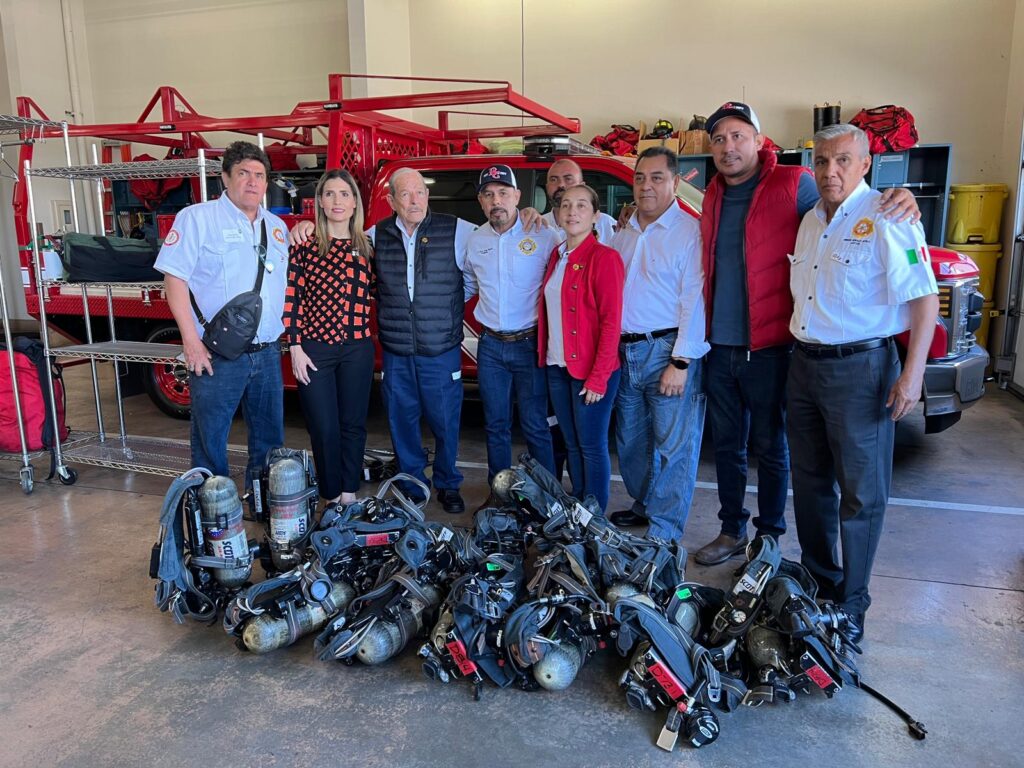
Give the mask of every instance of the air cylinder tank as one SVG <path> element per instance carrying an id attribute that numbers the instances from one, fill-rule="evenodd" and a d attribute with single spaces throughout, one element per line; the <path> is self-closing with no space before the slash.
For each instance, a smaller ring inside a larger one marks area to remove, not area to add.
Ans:
<path id="1" fill-rule="evenodd" d="M 205 480 L 198 492 L 207 553 L 211 556 L 228 559 L 249 560 L 249 549 L 247 535 L 244 527 L 242 505 L 235 484 L 231 479 L 221 476 L 212 476 Z M 250 560 L 246 565 L 232 568 L 214 568 L 213 573 L 218 582 L 226 587 L 239 587 L 249 579 L 252 565 Z"/>
<path id="2" fill-rule="evenodd" d="M 305 468 L 297 458 L 289 456 L 273 462 L 269 470 L 269 520 L 271 547 L 271 557 L 275 567 L 283 571 L 295 566 L 291 550 L 292 546 L 304 536 L 309 526 L 309 506 L 306 498 L 296 501 L 282 502 L 277 500 L 283 497 L 299 494 L 307 488 L 307 476 Z"/>
<path id="3" fill-rule="evenodd" d="M 330 617 L 320 603 L 307 603 L 295 609 L 295 622 L 297 629 L 295 637 L 291 636 L 287 618 L 277 617 L 269 613 L 264 613 L 247 622 L 242 634 L 242 642 L 249 651 L 260 654 L 269 652 L 289 645 L 299 638 L 321 628 Z M 344 611 L 355 595 L 353 587 L 343 582 L 335 582 L 331 592 L 331 601 L 335 609 L 331 614 Z"/>

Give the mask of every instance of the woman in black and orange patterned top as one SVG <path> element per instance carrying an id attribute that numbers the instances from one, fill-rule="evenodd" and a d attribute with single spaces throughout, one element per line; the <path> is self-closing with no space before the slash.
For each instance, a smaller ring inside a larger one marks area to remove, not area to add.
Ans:
<path id="1" fill-rule="evenodd" d="M 345 170 L 332 170 L 321 176 L 316 189 L 315 237 L 291 248 L 283 322 L 291 356 L 291 362 L 307 424 L 322 496 L 328 504 L 353 502 L 362 476 L 362 462 L 366 439 L 366 422 L 374 362 L 374 347 L 370 333 L 370 300 L 373 277 L 371 245 L 363 231 L 362 201 L 354 178 Z"/>

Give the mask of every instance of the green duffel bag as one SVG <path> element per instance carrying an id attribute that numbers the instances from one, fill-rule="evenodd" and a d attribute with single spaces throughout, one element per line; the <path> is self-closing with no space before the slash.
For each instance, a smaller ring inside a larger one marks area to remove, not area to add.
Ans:
<path id="1" fill-rule="evenodd" d="M 61 259 L 68 274 L 68 280 L 72 282 L 143 282 L 160 281 L 164 276 L 153 267 L 159 248 L 155 243 L 145 240 L 90 235 L 72 232 L 64 235 Z"/>

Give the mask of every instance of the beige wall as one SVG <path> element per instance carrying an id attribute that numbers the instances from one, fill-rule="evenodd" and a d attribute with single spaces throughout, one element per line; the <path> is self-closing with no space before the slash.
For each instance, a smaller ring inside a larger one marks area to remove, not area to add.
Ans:
<path id="1" fill-rule="evenodd" d="M 63 40 L 62 8 L 71 22 L 80 87 L 77 120 L 88 122 L 133 121 L 159 84 L 175 85 L 198 111 L 227 116 L 288 111 L 297 101 L 326 97 L 326 73 L 366 68 L 382 74 L 506 79 L 535 100 L 582 119 L 584 141 L 613 123 L 707 114 L 725 99 L 744 98 L 756 106 L 767 134 L 787 147 L 811 133 L 811 106 L 817 102 L 842 100 L 844 119 L 865 106 L 897 102 L 915 113 L 922 141 L 954 143 L 954 182 L 1017 182 L 1024 102 L 1024 0 L 862 0 L 855 13 L 840 14 L 822 0 L 736 0 L 726 3 L 667 0 L 463 0 L 62 0 L 0 0 L 6 91 L 11 95 L 31 95 L 56 119 L 73 107 Z M 348 43 L 358 24 L 365 28 L 364 44 Z M 60 162 L 55 145 L 39 152 L 49 162 Z M 1007 238 L 1015 200 L 1007 209 Z M 525 25 L 525 43 L 521 38 L 521 11 Z"/>
<path id="2" fill-rule="evenodd" d="M 300 101 L 327 98 L 327 73 L 344 71 L 348 64 L 346 3 L 339 0 L 115 0 L 84 0 L 85 22 L 97 119 L 104 122 L 133 121 L 159 85 L 174 85 L 198 112 L 219 117 L 287 113 Z"/>
<path id="3" fill-rule="evenodd" d="M 835 12 L 836 5 L 818 0 L 695 2 L 668 0 L 525 0 L 525 90 L 532 98 L 583 120 L 586 141 L 613 123 L 707 114 L 726 99 L 745 99 L 755 106 L 767 134 L 786 147 L 811 134 L 813 103 L 842 101 L 844 119 L 863 107 L 889 103 L 903 104 L 915 114 L 923 143 L 953 142 L 955 181 L 1008 180 L 1003 161 L 1003 110 L 1006 98 L 1016 0 L 904 0 L 899 3 L 863 0 L 854 11 Z M 417 75 L 499 78 L 521 85 L 520 3 L 471 0 L 414 0 L 411 4 L 412 64 Z"/>

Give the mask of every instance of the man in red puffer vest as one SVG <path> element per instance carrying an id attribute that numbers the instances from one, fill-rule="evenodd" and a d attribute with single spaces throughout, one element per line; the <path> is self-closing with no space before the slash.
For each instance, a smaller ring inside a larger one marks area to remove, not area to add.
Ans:
<path id="1" fill-rule="evenodd" d="M 706 364 L 707 412 L 714 440 L 721 527 L 720 535 L 697 552 L 694 559 L 702 565 L 718 564 L 743 551 L 748 543 L 746 528 L 752 513 L 744 508 L 748 446 L 758 457 L 758 515 L 753 522 L 758 535 L 781 536 L 785 531 L 784 513 L 788 490 L 789 459 L 785 433 L 785 391 L 792 341 L 788 328 L 793 309 L 787 254 L 792 254 L 801 218 L 819 199 L 813 176 L 804 167 L 779 165 L 775 153 L 766 150 L 757 115 L 746 103 L 726 102 L 707 119 L 716 173 L 705 192 L 701 225 L 707 336 L 711 347 Z M 887 190 L 879 206 L 890 217 L 919 219 L 917 203 L 908 189 Z"/>

